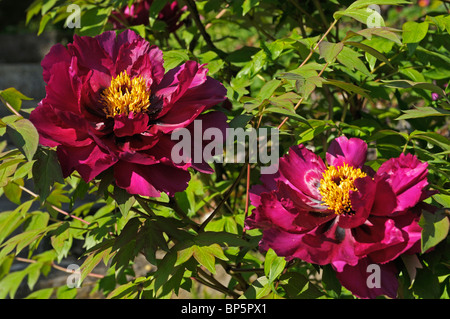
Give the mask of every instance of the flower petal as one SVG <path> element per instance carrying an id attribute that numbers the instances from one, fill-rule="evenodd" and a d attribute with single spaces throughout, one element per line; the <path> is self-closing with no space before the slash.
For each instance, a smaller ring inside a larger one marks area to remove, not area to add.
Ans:
<path id="1" fill-rule="evenodd" d="M 138 194 L 144 196 L 159 197 L 161 192 L 166 192 L 169 196 L 173 196 L 176 192 L 184 191 L 187 187 L 190 179 L 190 174 L 188 171 L 164 164 L 146 165 L 141 165 L 119 161 L 114 167 L 114 175 L 118 186 L 125 189 L 131 194 Z"/>
<path id="2" fill-rule="evenodd" d="M 381 264 L 372 264 L 374 268 L 369 267 L 372 263 L 366 258 L 360 260 L 358 264 L 353 266 L 349 265 L 346 265 L 343 270 L 335 273 L 337 277 L 343 286 L 352 292 L 356 296 L 360 298 L 369 298 L 373 299 L 381 295 L 385 295 L 391 298 L 397 298 L 398 283 L 397 276 L 399 272 L 394 264 L 395 263 Z"/>
<path id="3" fill-rule="evenodd" d="M 428 163 L 423 163 L 417 159 L 417 157 L 410 154 L 406 155 L 402 154 L 397 158 L 390 159 L 381 165 L 377 172 L 378 177 L 379 176 L 387 177 L 386 181 L 389 183 L 397 198 L 397 207 L 393 210 L 398 211 L 403 211 L 416 205 L 421 199 L 424 188 L 428 185 L 427 178 L 428 171 L 427 169 Z"/>
<path id="4" fill-rule="evenodd" d="M 322 197 L 318 189 L 323 173 L 326 169 L 325 165 L 320 157 L 317 156 L 303 145 L 297 145 L 299 146 L 294 146 L 289 149 L 289 153 L 280 159 L 279 166 L 280 172 L 286 183 L 293 186 L 300 193 L 310 198 L 310 202 L 315 202 L 320 201 Z M 312 210 L 319 207 L 315 205 L 311 207 Z M 281 177 L 280 180 L 284 180 Z"/>
<path id="5" fill-rule="evenodd" d="M 335 166 L 340 166 L 345 163 L 356 168 L 362 168 L 362 167 L 366 160 L 367 152 L 367 144 L 362 140 L 358 138 L 352 138 L 348 139 L 346 136 L 341 136 L 332 141 L 330 144 L 326 154 L 326 158 L 328 165 Z"/>
<path id="6" fill-rule="evenodd" d="M 133 112 L 129 112 L 128 116 L 124 114 L 118 115 L 114 117 L 114 134 L 118 137 L 131 136 L 145 132 L 149 126 L 149 119 L 147 114 L 142 112 L 136 114 Z"/>
<path id="7" fill-rule="evenodd" d="M 57 151 L 58 157 L 61 165 L 64 177 L 69 176 L 75 169 L 81 176 L 85 182 L 89 182 L 101 173 L 116 163 L 117 159 L 113 157 L 109 154 L 104 152 L 101 148 L 94 144 L 83 147 L 78 147 L 58 146 Z"/>

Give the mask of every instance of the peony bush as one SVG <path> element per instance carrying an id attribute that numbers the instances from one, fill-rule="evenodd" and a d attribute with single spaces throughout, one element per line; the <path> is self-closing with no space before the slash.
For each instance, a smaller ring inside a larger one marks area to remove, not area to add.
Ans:
<path id="1" fill-rule="evenodd" d="M 28 30 L 38 35 L 53 30 L 62 40 L 51 47 L 41 61 L 45 97 L 39 102 L 13 87 L 0 88 L 0 99 L 7 114 L 0 119 L 0 278 L 0 298 L 86 298 L 80 291 L 87 289 L 89 298 L 162 299 L 448 299 L 450 291 L 449 186 L 449 121 L 448 76 L 450 68 L 448 49 L 450 17 L 448 3 L 437 1 L 364 0 L 350 1 L 181 1 L 109 0 L 103 2 L 34 0 L 23 14 Z M 54 271 L 67 278 L 63 284 L 46 287 L 43 283 Z M 33 108 L 22 107 L 24 100 L 32 100 Z"/>

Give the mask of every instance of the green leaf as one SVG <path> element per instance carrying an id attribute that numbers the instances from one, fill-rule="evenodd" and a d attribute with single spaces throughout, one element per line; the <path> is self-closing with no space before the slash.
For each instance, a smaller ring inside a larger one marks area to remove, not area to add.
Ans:
<path id="1" fill-rule="evenodd" d="M 342 50 L 345 44 L 341 42 L 337 43 L 333 43 L 325 41 L 322 41 L 319 45 L 319 52 L 321 57 L 325 59 L 326 62 L 331 63 L 333 62 Z"/>
<path id="2" fill-rule="evenodd" d="M 44 15 L 43 15 L 40 21 L 38 32 L 38 36 L 42 34 L 45 29 L 45 28 L 48 23 L 52 18 L 54 13 L 50 12 Z"/>
<path id="3" fill-rule="evenodd" d="M 450 140 L 447 138 L 439 134 L 434 132 L 429 132 L 415 131 L 410 134 L 411 139 L 421 139 L 438 146 L 444 150 L 450 150 Z"/>
<path id="4" fill-rule="evenodd" d="M 266 276 L 270 283 L 271 283 L 281 274 L 284 269 L 286 265 L 286 260 L 282 257 L 278 257 L 273 249 L 269 249 L 266 254 L 264 264 L 264 271 Z"/>
<path id="5" fill-rule="evenodd" d="M 322 83 L 326 84 L 336 86 L 346 91 L 351 93 L 355 93 L 370 99 L 370 96 L 368 95 L 367 90 L 361 88 L 355 85 L 354 84 L 336 80 L 326 80 Z"/>
<path id="6" fill-rule="evenodd" d="M 425 106 L 426 107 L 418 107 L 414 109 L 410 110 L 402 110 L 403 114 L 400 116 L 395 119 L 397 120 L 401 120 L 417 118 L 431 117 L 448 116 L 450 115 L 450 111 L 443 109 L 433 107 L 429 107 Z"/>
<path id="7" fill-rule="evenodd" d="M 122 214 L 122 215 L 126 217 L 129 211 L 134 204 L 136 200 L 134 196 L 131 195 L 123 189 L 118 187 L 114 187 L 114 198 Z"/>
<path id="8" fill-rule="evenodd" d="M 410 88 L 417 89 L 421 89 L 428 90 L 435 93 L 442 95 L 444 95 L 444 93 L 442 89 L 438 86 L 431 83 L 425 82 L 417 82 L 406 80 L 386 80 L 381 82 L 385 84 L 384 85 L 388 87 L 392 87 L 402 89 L 406 89 Z"/>
<path id="9" fill-rule="evenodd" d="M 4 299 L 9 295 L 10 298 L 13 299 L 22 281 L 27 274 L 26 269 L 25 270 L 13 272 L 9 274 L 0 281 L 0 299 Z"/>
<path id="10" fill-rule="evenodd" d="M 83 282 L 84 280 L 92 271 L 104 258 L 108 257 L 111 251 L 111 242 L 105 242 L 107 243 L 102 243 L 102 246 L 97 250 L 89 254 L 85 261 L 83 263 L 81 267 L 81 272 L 80 281 Z"/>
<path id="11" fill-rule="evenodd" d="M 179 50 L 172 50 L 170 51 L 166 51 L 163 53 L 164 59 L 164 67 L 167 71 L 168 70 L 172 69 L 189 60 L 189 57 L 187 53 L 183 51 Z"/>
<path id="12" fill-rule="evenodd" d="M 228 259 L 225 255 L 222 248 L 219 244 L 211 244 L 213 245 L 206 246 L 202 249 L 206 249 L 210 253 L 217 258 L 222 260 L 227 261 Z"/>
<path id="13" fill-rule="evenodd" d="M 64 181 L 61 168 L 57 158 L 56 152 L 50 149 L 43 148 L 39 148 L 36 153 L 35 157 L 36 161 L 34 165 L 32 170 L 33 174 L 33 180 L 36 190 L 40 197 L 41 201 L 45 201 L 49 195 L 51 188 L 55 182 L 64 183 Z"/>
<path id="14" fill-rule="evenodd" d="M 246 247 L 250 244 L 239 235 L 225 232 L 219 232 L 209 231 L 207 232 L 203 232 L 199 234 L 199 235 L 195 237 L 195 243 L 199 245 L 208 246 L 216 243 L 220 245 L 228 244 L 229 246 Z"/>
<path id="15" fill-rule="evenodd" d="M 354 2 L 348 7 L 348 9 L 357 8 L 362 8 L 366 7 L 370 5 L 380 5 L 378 6 L 385 5 L 398 5 L 409 4 L 412 2 L 401 0 L 358 0 Z"/>
<path id="16" fill-rule="evenodd" d="M 69 288 L 67 285 L 63 285 L 65 286 L 58 287 L 56 293 L 56 295 L 57 299 L 74 299 L 77 295 L 77 288 Z"/>
<path id="17" fill-rule="evenodd" d="M 43 0 L 35 0 L 34 2 L 30 4 L 26 11 L 27 11 L 26 18 L 26 25 L 28 25 L 32 17 L 38 14 L 41 10 L 41 8 L 43 4 Z"/>
<path id="18" fill-rule="evenodd" d="M 384 27 L 385 23 L 383 18 L 377 11 L 369 9 L 349 8 L 343 11 L 339 11 L 335 12 L 333 16 L 336 20 L 344 16 L 350 17 L 362 23 L 369 25 L 374 24 L 380 27 Z"/>
<path id="19" fill-rule="evenodd" d="M 429 268 L 417 269 L 417 274 L 412 287 L 414 291 L 420 298 L 429 299 L 439 299 L 441 294 L 440 290 L 439 279 Z"/>
<path id="20" fill-rule="evenodd" d="M 239 299 L 260 299 L 268 295 L 271 291 L 271 286 L 269 280 L 264 276 L 262 276 L 253 281 L 252 284 L 244 293 Z"/>
<path id="21" fill-rule="evenodd" d="M 399 45 L 403 45 L 401 40 L 397 34 L 401 32 L 402 31 L 397 29 L 386 27 L 379 27 L 377 28 L 368 28 L 355 32 L 351 30 L 347 32 L 346 36 L 343 41 L 345 41 L 353 37 L 358 36 L 362 36 L 369 40 L 371 40 L 373 36 L 374 35 L 387 39 L 396 43 Z"/>
<path id="22" fill-rule="evenodd" d="M 164 7 L 167 4 L 168 0 L 158 0 L 160 1 L 155 1 L 151 2 L 149 13 L 149 18 L 154 21 L 155 20 L 156 20 L 160 12 Z M 149 25 L 152 26 L 152 24 Z"/>
<path id="23" fill-rule="evenodd" d="M 24 186 L 24 182 L 23 179 L 19 179 L 14 181 L 7 184 L 4 188 L 4 193 L 7 198 L 12 202 L 18 205 L 22 204 L 21 203 L 21 199 L 22 191 L 21 186 Z"/>
<path id="24" fill-rule="evenodd" d="M 76 31 L 81 35 L 86 36 L 96 36 L 102 32 L 106 24 L 111 13 L 112 7 L 103 8 L 99 6 L 95 6 L 90 8 L 83 13 L 81 17 L 80 24 L 82 27 Z"/>
<path id="25" fill-rule="evenodd" d="M 297 272 L 286 272 L 286 273 L 280 276 L 280 283 L 283 288 L 284 288 L 288 296 L 293 299 L 299 298 L 299 297 L 307 284 L 308 284 L 308 279 L 303 275 Z"/>
<path id="26" fill-rule="evenodd" d="M 403 42 L 404 44 L 411 43 L 419 43 L 427 35 L 429 24 L 428 22 L 422 22 L 420 23 L 412 21 L 407 21 L 409 22 L 404 23 L 402 27 L 403 31 Z"/>
<path id="27" fill-rule="evenodd" d="M 280 85 L 281 82 L 282 81 L 273 79 L 264 84 L 259 93 L 258 94 L 257 98 L 258 98 L 262 101 L 266 99 L 269 99 Z"/>
<path id="28" fill-rule="evenodd" d="M 387 57 L 377 50 L 369 46 L 359 42 L 357 42 L 348 41 L 344 43 L 347 44 L 352 45 L 361 49 L 366 52 L 375 57 L 379 60 L 386 63 L 389 66 L 393 69 L 394 69 Z"/>
<path id="29" fill-rule="evenodd" d="M 244 16 L 254 7 L 258 5 L 260 1 L 258 0 L 244 0 L 244 1 L 242 5 L 242 15 Z"/>
<path id="30" fill-rule="evenodd" d="M 12 123 L 8 124 L 6 131 L 9 136 L 14 144 L 19 148 L 30 162 L 33 158 L 33 157 L 37 150 L 39 142 L 39 135 L 36 129 L 32 123 L 27 119 L 22 118 Z"/>
<path id="31" fill-rule="evenodd" d="M 371 76 L 370 72 L 360 58 L 361 54 L 347 47 L 343 47 L 343 49 L 339 54 L 336 59 L 342 64 L 348 68 L 353 71 L 355 69 L 359 71 L 368 76 Z"/>
<path id="32" fill-rule="evenodd" d="M 289 118 L 306 124 L 309 125 L 308 120 L 303 117 L 299 115 L 298 114 L 286 109 L 278 107 L 270 107 L 266 109 L 264 113 L 274 113 L 283 115 L 289 117 Z"/>
<path id="33" fill-rule="evenodd" d="M 177 266 L 184 263 L 189 260 L 192 256 L 194 251 L 194 246 L 190 246 L 190 247 L 177 251 L 177 260 L 174 266 L 176 267 Z"/>
<path id="34" fill-rule="evenodd" d="M 0 91 L 0 96 L 12 107 L 17 111 L 20 111 L 22 103 L 22 100 L 32 100 L 32 98 L 27 97 L 16 89 L 14 88 L 8 88 Z"/>
<path id="35" fill-rule="evenodd" d="M 214 256 L 208 248 L 207 246 L 200 246 L 194 245 L 193 248 L 193 257 L 203 266 L 207 269 L 213 274 L 217 273 L 216 272 L 215 265 L 215 258 Z"/>
<path id="36" fill-rule="evenodd" d="M 419 224 L 422 228 L 421 244 L 421 248 L 423 253 L 427 251 L 431 248 L 435 246 L 440 242 L 445 239 L 449 231 L 449 225 L 450 227 L 449 219 L 446 215 L 444 210 L 439 210 L 434 213 L 423 211 Z"/>
<path id="37" fill-rule="evenodd" d="M 24 298 L 27 299 L 37 299 L 41 300 L 50 299 L 51 295 L 52 296 L 54 289 L 55 288 L 45 288 L 33 292 Z"/>

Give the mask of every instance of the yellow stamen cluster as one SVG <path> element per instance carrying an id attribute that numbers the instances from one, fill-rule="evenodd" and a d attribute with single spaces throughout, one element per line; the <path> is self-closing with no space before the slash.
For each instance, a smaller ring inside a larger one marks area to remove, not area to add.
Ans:
<path id="1" fill-rule="evenodd" d="M 140 76 L 131 79 L 125 70 L 116 77 L 111 80 L 110 86 L 101 93 L 102 101 L 105 106 L 104 110 L 107 117 L 113 117 L 120 114 L 128 115 L 131 112 L 137 113 L 146 111 L 150 105 L 150 90 L 148 89 L 144 78 Z"/>
<path id="2" fill-rule="evenodd" d="M 337 214 L 352 213 L 352 208 L 350 198 L 350 191 L 358 191 L 354 185 L 354 181 L 358 178 L 364 177 L 367 175 L 359 169 L 354 168 L 345 164 L 339 167 L 331 166 L 323 173 L 320 183 L 319 191 L 322 196 L 323 205 L 327 206 Z"/>

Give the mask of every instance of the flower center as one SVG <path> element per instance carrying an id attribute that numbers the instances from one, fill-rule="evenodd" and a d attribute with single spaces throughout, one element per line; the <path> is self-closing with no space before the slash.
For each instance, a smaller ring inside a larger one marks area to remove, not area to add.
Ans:
<path id="1" fill-rule="evenodd" d="M 351 167 L 344 163 L 343 166 L 338 167 L 330 166 L 323 174 L 320 182 L 319 191 L 322 196 L 322 205 L 326 205 L 337 214 L 352 213 L 352 208 L 350 198 L 350 191 L 358 191 L 354 185 L 354 181 L 358 178 L 364 177 L 367 175 L 359 169 Z"/>
<path id="2" fill-rule="evenodd" d="M 150 95 L 151 91 L 148 89 L 144 78 L 140 76 L 135 77 L 131 79 L 125 70 L 116 77 L 111 80 L 110 86 L 103 91 L 101 95 L 102 101 L 105 106 L 104 110 L 107 117 L 114 117 L 117 115 L 123 114 L 127 115 L 131 112 L 137 113 L 146 111 L 150 105 Z"/>

